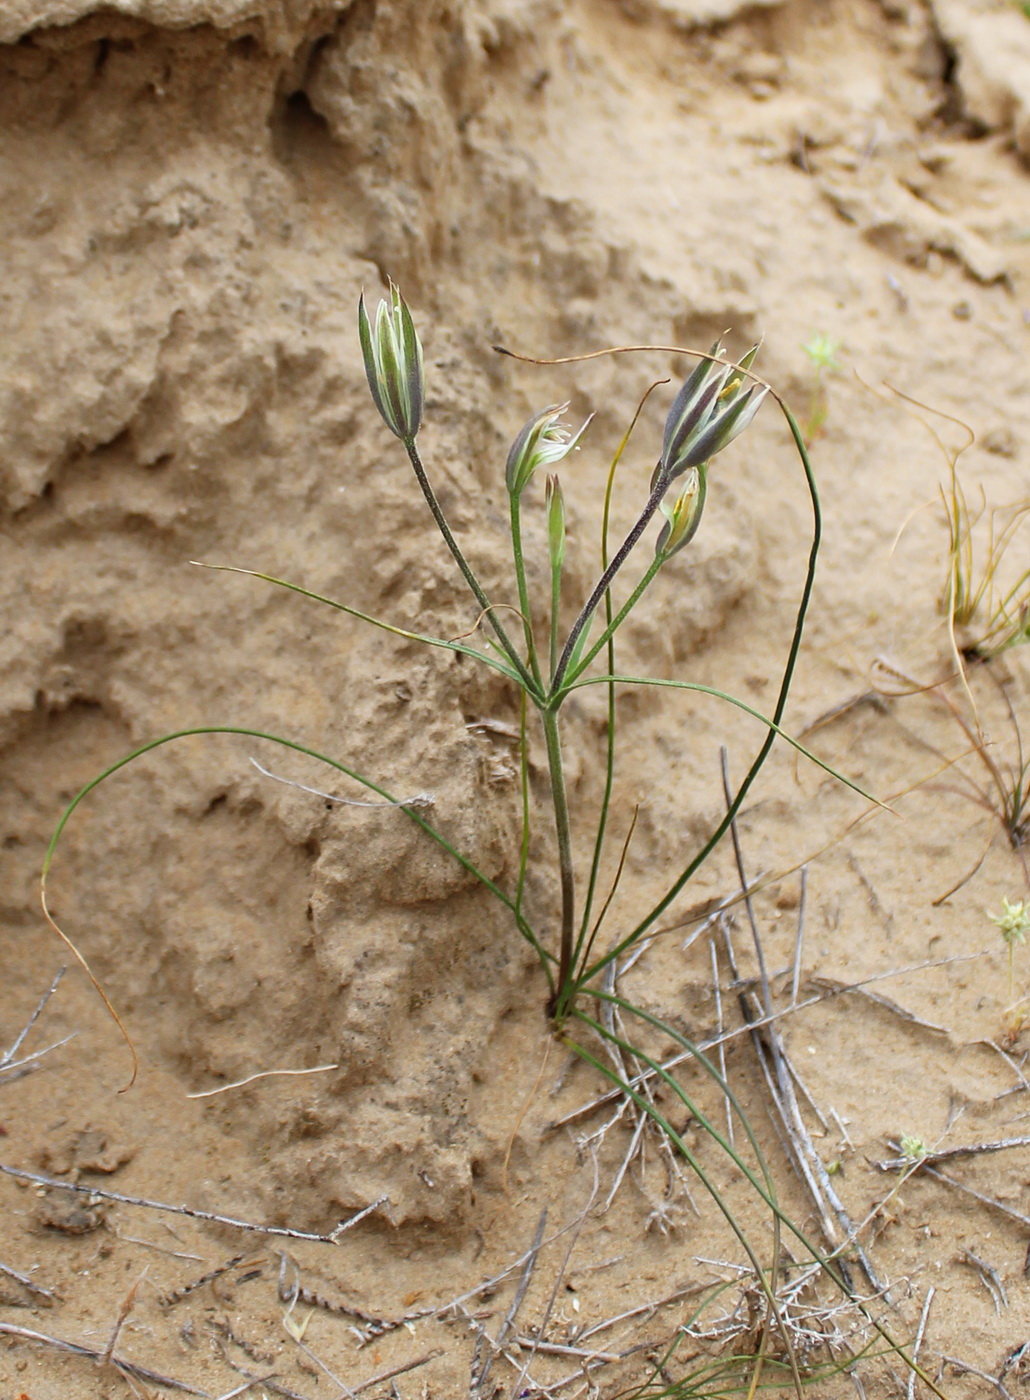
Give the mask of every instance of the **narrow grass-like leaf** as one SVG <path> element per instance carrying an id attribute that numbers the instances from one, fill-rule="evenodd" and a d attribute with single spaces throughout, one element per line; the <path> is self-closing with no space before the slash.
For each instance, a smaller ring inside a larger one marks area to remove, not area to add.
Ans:
<path id="1" fill-rule="evenodd" d="M 470 656 L 505 676 L 516 684 L 521 684 L 518 676 L 510 667 L 483 652 L 458 642 L 433 637 L 396 626 L 306 588 L 263 572 L 230 565 L 214 564 L 198 561 L 191 561 L 195 566 L 214 571 L 227 572 L 260 579 L 330 607 L 404 639 Z"/>
<path id="2" fill-rule="evenodd" d="M 112 764 L 82 787 L 65 808 L 51 839 L 44 859 L 40 885 L 41 899 L 47 918 L 69 945 L 97 988 L 101 990 L 86 961 L 51 917 L 46 900 L 47 879 L 61 838 L 72 815 L 86 797 L 109 778 L 142 756 L 174 741 L 195 736 L 224 734 L 241 736 L 267 741 L 314 759 L 347 776 L 390 803 L 398 802 L 386 789 L 347 765 L 305 745 L 273 734 L 246 727 L 220 725 L 195 727 L 169 733 L 140 746 Z M 404 815 L 421 828 L 513 914 L 520 932 L 535 950 L 549 982 L 553 986 L 550 964 L 555 959 L 544 947 L 511 898 L 415 809 L 405 806 L 400 808 Z M 101 991 L 104 1001 L 127 1039 L 127 1034 L 106 996 Z"/>

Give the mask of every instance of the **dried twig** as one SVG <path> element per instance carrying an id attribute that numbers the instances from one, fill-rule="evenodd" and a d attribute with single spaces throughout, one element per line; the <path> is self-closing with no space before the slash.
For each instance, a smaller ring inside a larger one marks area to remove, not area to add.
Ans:
<path id="1" fill-rule="evenodd" d="M 792 1066 L 777 1027 L 771 1024 L 773 1017 L 771 990 L 760 932 L 752 901 L 749 895 L 744 900 L 759 969 L 762 995 L 761 1008 L 768 1023 L 764 1035 L 752 1030 L 756 1051 L 796 1167 L 816 1207 L 823 1233 L 834 1255 L 838 1256 L 846 1245 L 852 1249 L 872 1287 L 879 1293 L 885 1292 L 886 1285 L 881 1281 L 857 1239 L 857 1231 L 835 1189 L 804 1121 L 795 1090 L 795 1082 L 801 1083 Z M 737 823 L 734 817 L 730 824 L 736 863 L 742 888 L 748 887 Z M 723 785 L 727 804 L 731 799 L 727 754 L 724 746 L 721 751 Z M 745 1019 L 749 1024 L 756 1019 L 748 1006 L 747 997 L 742 993 L 740 1000 Z M 846 1283 L 850 1284 L 845 1259 L 837 1258 Z"/>
<path id="2" fill-rule="evenodd" d="M 791 982 L 791 999 L 790 1004 L 793 1008 L 797 1003 L 802 962 L 806 904 L 807 900 L 807 864 L 801 868 L 800 895 Z"/>
<path id="3" fill-rule="evenodd" d="M 4 1054 L 0 1056 L 0 1070 L 10 1069 L 27 1036 L 56 990 L 66 972 L 66 967 L 61 967 L 55 976 L 49 988 L 42 996 L 27 1022 L 12 1044 Z"/>
<path id="4" fill-rule="evenodd" d="M 100 1360 L 100 1364 L 105 1366 L 113 1361 L 115 1347 L 124 1324 L 131 1312 L 134 1305 L 139 1288 L 148 1269 L 145 1268 L 130 1289 L 121 1306 L 106 1348 Z"/>
<path id="5" fill-rule="evenodd" d="M 352 1394 L 357 1395 L 375 1386 L 390 1380 L 400 1375 L 421 1367 L 425 1365 L 442 1354 L 441 1349 L 435 1349 L 413 1360 L 403 1363 L 378 1374 L 357 1385 L 352 1388 Z"/>
<path id="6" fill-rule="evenodd" d="M 828 990 L 840 992 L 848 991 L 860 995 L 910 1024 L 915 1025 L 932 1033 L 952 1039 L 951 1033 L 947 1028 L 920 1018 L 893 1000 L 882 995 L 868 991 L 862 986 L 845 984 L 830 978 L 817 976 L 810 979 L 812 985 Z"/>
<path id="7" fill-rule="evenodd" d="M 578 1334 L 577 1341 L 582 1342 L 599 1333 L 608 1330 L 622 1322 L 646 1315 L 645 1321 L 662 1307 L 706 1291 L 711 1285 L 706 1282 L 686 1286 L 660 1298 L 637 1306 L 613 1317 L 592 1325 Z"/>
<path id="8" fill-rule="evenodd" d="M 923 1174 L 964 1193 L 992 1208 L 1030 1229 L 1030 1218 L 995 1198 L 986 1195 L 930 1166 L 925 1166 L 920 1162 L 915 1164 Z"/>
<path id="9" fill-rule="evenodd" d="M 118 1356 L 106 1357 L 105 1351 L 83 1345 L 0 1321 L 0 1333 L 76 1355 L 87 1357 L 96 1362 L 108 1360 L 120 1370 L 141 1380 L 148 1381 L 188 1394 L 212 1400 L 207 1392 Z"/>
<path id="10" fill-rule="evenodd" d="M 930 1310 L 935 1294 L 935 1288 L 931 1285 L 927 1291 L 923 1306 L 915 1340 L 913 1344 L 911 1362 L 907 1382 L 907 1400 L 915 1400 L 915 1385 L 917 1377 L 917 1370 L 918 1356 L 923 1340 Z"/>
<path id="11" fill-rule="evenodd" d="M 725 1046 L 721 1039 L 724 1033 L 724 1022 L 717 949 L 713 939 L 709 944 L 712 967 L 712 984 L 716 1008 L 717 1028 L 717 1035 L 720 1041 L 718 1048 L 718 1061 L 720 1074 L 725 1084 L 727 1075 L 726 1051 Z M 734 1148 L 733 1112 L 728 1090 L 724 1094 L 724 1100 L 727 1129 L 727 1138 L 730 1146 Z"/>
<path id="12" fill-rule="evenodd" d="M 281 1252 L 278 1285 L 278 1299 L 291 1308 L 299 1303 L 318 1308 L 333 1315 L 353 1318 L 363 1324 L 362 1329 L 357 1329 L 360 1340 L 365 1343 L 397 1330 L 409 1322 L 431 1315 L 431 1310 L 426 1309 L 395 1319 L 383 1318 L 344 1301 L 329 1299 L 316 1290 L 301 1284 L 296 1264 L 285 1252 Z M 295 1276 L 292 1286 L 287 1284 L 287 1262 L 293 1264 Z"/>
<path id="13" fill-rule="evenodd" d="M 528 1290 L 539 1254 L 548 1213 L 545 1207 L 541 1214 L 514 1298 L 499 1329 L 490 1354 L 482 1363 L 478 1364 L 481 1343 L 485 1337 L 489 1341 L 488 1334 L 484 1330 L 477 1344 L 470 1383 L 470 1393 L 481 1394 L 488 1378 L 495 1358 L 505 1345 Z"/>
<path id="14" fill-rule="evenodd" d="M 245 1255 L 240 1254 L 233 1257 L 225 1263 L 207 1272 L 200 1277 L 162 1295 L 157 1299 L 159 1306 L 166 1308 L 174 1306 L 208 1283 L 222 1276 L 244 1261 Z"/>
<path id="15" fill-rule="evenodd" d="M 186 1099 L 197 1100 L 213 1097 L 246 1086 L 263 1079 L 278 1077 L 304 1076 L 332 1071 L 340 1068 L 337 1063 L 306 1068 L 265 1070 L 253 1073 L 240 1080 L 225 1084 L 208 1090 L 186 1094 Z"/>
<path id="16" fill-rule="evenodd" d="M 722 1035 L 701 1040 L 696 1048 L 706 1052 L 814 1006 L 830 1001 L 840 996 L 856 993 L 869 984 L 959 962 L 979 960 L 984 954 L 971 954 L 931 960 L 875 974 L 854 983 L 840 985 L 793 1005 L 779 1009 L 771 1015 L 754 1020 Z M 623 1097 L 624 1091 L 620 1088 L 614 1088 L 544 1126 L 543 1132 L 551 1132 L 567 1126 Z M 669 1071 L 694 1057 L 694 1051 L 681 1051 L 661 1062 L 661 1070 Z M 658 1071 L 648 1068 L 629 1080 L 630 1087 L 637 1088 L 657 1077 Z"/>
<path id="17" fill-rule="evenodd" d="M 927 1151 L 917 1159 L 917 1165 L 931 1166 L 941 1162 L 995 1152 L 1030 1145 L 1030 1136 L 1019 1137 L 961 1146 L 935 1151 Z M 902 1155 L 895 1158 L 874 1163 L 880 1170 L 887 1171 L 911 1167 L 913 1163 L 913 1158 Z M 890 1145 L 900 1152 L 899 1145 L 891 1140 Z"/>
<path id="18" fill-rule="evenodd" d="M 183 1205 L 175 1205 L 104 1190 L 87 1185 L 60 1180 L 0 1163 L 0 1171 L 17 1179 L 30 1181 L 47 1187 L 81 1194 L 118 1203 L 181 1215 L 258 1233 L 322 1243 L 337 1243 L 340 1235 L 383 1206 L 389 1204 L 389 1199 L 385 1194 L 325 1234 L 295 1230 L 291 1228 L 251 1222 Z"/>
<path id="19" fill-rule="evenodd" d="M 996 1310 L 996 1314 L 1000 1315 L 1003 1305 L 1006 1309 L 1009 1305 L 1008 1297 L 1002 1281 L 996 1269 L 970 1250 L 963 1248 L 961 1252 L 961 1258 L 977 1270 L 983 1284 L 991 1296 Z"/>
<path id="20" fill-rule="evenodd" d="M 974 1375 L 988 1383 L 996 1389 L 1004 1400 L 1013 1400 L 1012 1396 L 1000 1379 L 987 1373 L 964 1361 L 941 1354 L 941 1361 L 960 1372 Z"/>
<path id="21" fill-rule="evenodd" d="M 46 1305 L 50 1305 L 55 1301 L 60 1301 L 60 1297 L 57 1293 L 47 1289 L 36 1283 L 29 1277 L 5 1264 L 0 1263 L 0 1272 L 15 1281 L 30 1293 L 43 1300 Z"/>

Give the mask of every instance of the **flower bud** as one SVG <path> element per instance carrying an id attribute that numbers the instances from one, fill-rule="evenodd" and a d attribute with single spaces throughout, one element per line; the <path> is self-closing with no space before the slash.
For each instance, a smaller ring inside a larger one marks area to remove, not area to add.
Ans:
<path id="1" fill-rule="evenodd" d="M 509 452 L 506 467 L 506 480 L 509 493 L 515 497 L 520 496 L 537 468 L 559 462 L 572 450 L 582 436 L 590 421 L 589 417 L 574 436 L 558 421 L 570 404 L 566 402 L 543 409 L 527 422 L 517 436 Z"/>
<path id="2" fill-rule="evenodd" d="M 558 476 L 550 473 L 547 478 L 545 503 L 546 510 L 549 554 L 552 570 L 556 572 L 561 569 L 565 557 L 566 539 L 565 507 L 562 490 Z"/>
<path id="3" fill-rule="evenodd" d="M 766 388 L 746 388 L 746 377 L 716 360 L 704 360 L 691 374 L 679 392 L 667 419 L 660 470 L 666 480 L 671 481 L 690 469 L 704 465 L 750 424 L 768 391 Z M 749 369 L 758 351 L 757 344 L 741 360 L 741 369 Z M 721 345 L 717 341 L 710 352 L 714 356 L 721 354 Z"/>
<path id="4" fill-rule="evenodd" d="M 391 281 L 389 301 L 381 299 L 376 310 L 374 332 L 365 307 L 363 293 L 359 299 L 358 318 L 360 344 L 370 391 L 379 413 L 392 432 L 404 441 L 413 441 L 419 430 L 424 408 L 424 373 L 422 348 L 408 308 L 396 287 Z"/>
<path id="5" fill-rule="evenodd" d="M 663 501 L 660 508 L 667 522 L 662 528 L 656 546 L 656 556 L 665 561 L 691 541 L 699 526 L 706 496 L 706 471 L 704 466 L 690 468 L 684 483 L 671 506 Z"/>

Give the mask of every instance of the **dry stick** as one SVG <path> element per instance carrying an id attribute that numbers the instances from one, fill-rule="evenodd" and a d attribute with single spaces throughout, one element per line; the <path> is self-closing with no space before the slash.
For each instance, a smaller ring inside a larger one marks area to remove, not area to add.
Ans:
<path id="1" fill-rule="evenodd" d="M 949 1160 L 980 1155 L 1030 1145 L 1030 1136 L 1019 1137 L 962 1146 L 936 1151 L 928 1151 L 918 1158 L 918 1165 L 932 1165 Z M 885 1171 L 898 1169 L 911 1166 L 913 1159 L 902 1155 L 896 1158 L 874 1163 L 878 1168 Z M 890 1146 L 895 1147 L 895 1143 L 891 1141 Z"/>
<path id="2" fill-rule="evenodd" d="M 26 1024 L 10 1047 L 0 1058 L 0 1070 L 10 1067 L 30 1031 L 36 1022 L 60 983 L 66 972 L 66 967 L 61 967 L 55 976 L 50 986 L 41 998 Z"/>
<path id="3" fill-rule="evenodd" d="M 435 1349 L 411 1361 L 400 1364 L 374 1376 L 354 1387 L 351 1393 L 357 1395 L 377 1385 L 427 1364 L 432 1360 L 443 1354 L 441 1349 Z"/>
<path id="4" fill-rule="evenodd" d="M 792 968 L 791 991 L 791 1008 L 796 1006 L 798 993 L 802 959 L 806 904 L 807 900 L 807 865 L 803 865 L 801 871 L 801 885 L 794 956 Z"/>
<path id="5" fill-rule="evenodd" d="M 243 1262 L 245 1255 L 240 1254 L 229 1259 L 226 1263 L 211 1270 L 198 1278 L 187 1283 L 158 1297 L 158 1305 L 165 1308 L 173 1306 L 182 1301 L 207 1283 L 215 1280 L 227 1273 Z"/>
<path id="6" fill-rule="evenodd" d="M 712 967 L 713 987 L 715 1000 L 717 1035 L 721 1041 L 724 1031 L 723 1011 L 717 950 L 713 939 L 709 944 Z M 733 1127 L 733 1113 L 728 1088 L 724 1093 L 727 1128 L 727 1137 L 731 1147 L 735 1147 Z M 718 1056 L 719 1070 L 723 1081 L 726 1082 L 727 1070 L 725 1044 L 721 1042 L 718 1047 Z"/>
<path id="7" fill-rule="evenodd" d="M 908 1023 L 953 1040 L 952 1034 L 946 1027 L 926 1021 L 887 997 L 869 991 L 862 987 L 855 987 L 855 993 L 862 996 Z M 810 979 L 812 985 L 828 990 L 842 991 L 849 990 L 848 985 L 826 977 L 816 976 Z"/>
<path id="8" fill-rule="evenodd" d="M 916 1163 L 916 1169 L 936 1180 L 970 1196 L 1030 1229 L 1030 1218 L 993 1197 L 988 1196 L 932 1167 Z"/>
<path id="9" fill-rule="evenodd" d="M 923 1340 L 930 1310 L 936 1291 L 934 1287 L 930 1286 L 927 1291 L 912 1352 L 913 1367 L 909 1371 L 907 1383 L 907 1400 L 915 1400 L 915 1386 L 917 1375 L 915 1367 L 918 1362 L 919 1353 Z"/>
<path id="10" fill-rule="evenodd" d="M 705 1291 L 711 1286 L 708 1282 L 686 1286 L 662 1298 L 645 1303 L 591 1326 L 578 1335 L 577 1340 L 581 1342 L 598 1333 L 609 1329 L 620 1323 L 645 1314 L 652 1315 L 660 1308 Z"/>
<path id="11" fill-rule="evenodd" d="M 546 1207 L 541 1213 L 528 1256 L 524 1265 L 518 1287 L 508 1311 L 499 1328 L 496 1340 L 491 1343 L 493 1349 L 477 1375 L 476 1366 L 480 1347 L 478 1342 L 473 1363 L 473 1373 L 470 1379 L 470 1393 L 481 1394 L 490 1373 L 494 1360 L 506 1343 L 517 1315 L 523 1303 L 538 1259 L 547 1218 Z M 485 1327 L 480 1342 L 485 1338 L 490 1343 Z"/>
<path id="12" fill-rule="evenodd" d="M 762 1066 L 797 1168 L 816 1207 L 823 1233 L 850 1288 L 846 1261 L 840 1256 L 845 1243 L 851 1246 L 870 1284 L 878 1294 L 887 1291 L 857 1240 L 855 1227 L 835 1190 L 802 1116 L 794 1088 L 791 1065 L 777 1028 L 769 1025 L 767 1042 L 756 1030 L 753 1037 L 759 1061 Z M 752 900 L 748 895 L 745 904 L 761 976 L 762 1005 L 767 1021 L 773 1017 L 771 992 L 761 938 Z M 735 860 L 742 888 L 748 887 L 737 823 L 735 818 L 730 824 Z M 727 804 L 731 797 L 727 752 L 724 745 L 721 750 L 722 778 Z M 742 994 L 741 1005 L 746 1019 L 751 1020 Z M 766 1056 L 771 1060 L 772 1072 L 765 1066 Z M 841 1241 L 838 1231 L 843 1231 L 845 1239 Z"/>
<path id="13" fill-rule="evenodd" d="M 390 1319 L 377 1316 L 350 1304 L 326 1298 L 315 1290 L 301 1284 L 297 1265 L 285 1252 L 281 1252 L 277 1295 L 280 1301 L 291 1309 L 299 1302 L 328 1312 L 332 1315 L 353 1317 L 365 1326 L 356 1330 L 363 1344 L 397 1330 L 409 1322 L 431 1314 L 429 1309 L 407 1314 L 402 1318 Z M 295 1279 L 292 1288 L 286 1285 L 287 1261 L 294 1265 Z"/>
<path id="14" fill-rule="evenodd" d="M 285 1400 L 309 1400 L 308 1397 L 287 1387 L 276 1379 L 274 1374 L 258 1376 L 250 1372 L 226 1355 L 224 1359 L 227 1365 L 241 1375 L 247 1378 L 251 1385 L 260 1384 L 267 1390 L 281 1397 Z M 227 1400 L 224 1396 L 219 1400 Z"/>
<path id="15" fill-rule="evenodd" d="M 19 1060 L 5 1060 L 0 1066 L 0 1076 L 4 1076 L 1 1082 L 8 1082 L 7 1075 L 17 1078 L 23 1077 L 15 1071 L 26 1072 L 26 1067 L 34 1064 L 53 1051 L 68 1043 L 77 1036 L 78 1032 L 73 1032 L 54 1043 Z"/>
<path id="16" fill-rule="evenodd" d="M 583 1227 L 596 1199 L 599 1187 L 599 1172 L 596 1153 L 593 1153 L 593 1169 L 594 1179 L 589 1197 L 579 1217 L 572 1223 L 571 1238 L 556 1275 L 553 1287 L 537 1331 L 538 1341 L 532 1348 L 523 1364 L 511 1393 L 513 1398 L 519 1395 L 521 1385 L 536 1354 L 540 1343 L 543 1339 L 557 1300 L 559 1290 L 577 1244 Z"/>
<path id="17" fill-rule="evenodd" d="M 0 1321 L 0 1334 L 49 1346 L 68 1353 L 86 1357 L 97 1362 L 105 1360 L 105 1353 L 97 1349 Z M 209 1393 L 121 1357 L 111 1356 L 109 1361 L 121 1370 L 143 1381 L 150 1381 L 181 1392 L 211 1400 Z"/>
<path id="18" fill-rule="evenodd" d="M 241 1385 L 217 1398 L 217 1400 L 233 1400 L 237 1397 L 244 1394 L 255 1386 L 268 1380 L 272 1377 L 264 1377 L 262 1378 L 254 1378 L 246 1381 Z"/>
<path id="19" fill-rule="evenodd" d="M 987 954 L 978 953 L 928 960 L 920 963 L 878 973 L 854 983 L 841 985 L 819 995 L 809 997 L 805 1001 L 781 1009 L 770 1016 L 754 1020 L 736 1029 L 700 1042 L 696 1048 L 705 1052 L 785 1018 L 843 995 L 860 992 L 867 984 L 959 962 L 978 960 Z M 544 1131 L 549 1132 L 564 1127 L 620 1098 L 625 1092 L 620 1088 L 610 1090 L 545 1126 Z M 661 1063 L 661 1068 L 667 1071 L 695 1058 L 694 1051 L 681 1051 Z M 628 1082 L 634 1089 L 656 1077 L 657 1071 L 648 1068 Z"/>
<path id="20" fill-rule="evenodd" d="M 295 1333 L 291 1327 L 287 1326 L 286 1329 L 295 1345 L 340 1388 L 335 1400 L 354 1400 L 354 1393 L 340 1377 L 336 1375 L 328 1365 L 304 1342 L 299 1329 Z"/>
<path id="21" fill-rule="evenodd" d="M 517 1340 L 520 1347 L 533 1349 L 541 1353 L 585 1359 L 589 1363 L 595 1361 L 610 1363 L 620 1360 L 639 1348 L 635 1347 L 629 1351 L 620 1353 L 610 1353 L 588 1350 L 569 1345 L 542 1341 L 536 1337 L 518 1335 Z"/>
<path id="22" fill-rule="evenodd" d="M 477 1353 L 485 1338 L 489 1341 L 484 1325 L 463 1305 L 459 1305 L 457 1309 L 457 1316 L 461 1317 L 477 1333 Z M 523 1359 L 508 1346 L 500 1348 L 500 1353 L 516 1372 L 523 1366 Z M 544 1387 L 533 1379 L 527 1370 L 525 1377 L 531 1388 L 542 1394 L 548 1394 L 553 1387 Z"/>
<path id="23" fill-rule="evenodd" d="M 253 1073 L 240 1080 L 225 1084 L 212 1089 L 187 1094 L 186 1099 L 197 1100 L 213 1097 L 235 1089 L 244 1087 L 256 1081 L 268 1078 L 302 1076 L 332 1071 L 340 1068 L 337 1063 L 307 1068 L 292 1068 L 268 1070 Z"/>
<path id="24" fill-rule="evenodd" d="M 1002 1281 L 996 1269 L 971 1251 L 964 1248 L 961 1252 L 961 1257 L 979 1272 L 983 1284 L 992 1297 L 996 1310 L 996 1314 L 1000 1315 L 1003 1306 L 1008 1309 L 1009 1303 L 1007 1294 Z"/>
<path id="25" fill-rule="evenodd" d="M 105 1366 L 113 1361 L 114 1350 L 121 1331 L 134 1306 L 137 1294 L 149 1267 L 147 1265 L 129 1291 L 121 1306 L 113 1329 L 106 1348 L 98 1364 Z"/>
<path id="26" fill-rule="evenodd" d="M 349 1219 L 341 1222 L 331 1231 L 324 1234 L 300 1231 L 285 1227 L 249 1222 L 183 1205 L 169 1204 L 109 1191 L 82 1184 L 63 1181 L 0 1163 L 0 1171 L 17 1179 L 30 1181 L 40 1185 L 124 1204 L 181 1215 L 258 1233 L 322 1243 L 337 1243 L 340 1235 L 381 1207 L 389 1204 L 389 1197 L 383 1195 Z"/>
<path id="27" fill-rule="evenodd" d="M 60 1295 L 37 1284 L 29 1277 L 0 1262 L 0 1272 L 18 1283 L 28 1291 L 42 1299 L 49 1305 L 56 1301 L 61 1301 Z"/>
<path id="28" fill-rule="evenodd" d="M 1011 1394 L 999 1379 L 959 1359 L 941 1354 L 941 1361 L 962 1373 L 972 1374 L 992 1385 L 1005 1400 L 1014 1400 Z"/>

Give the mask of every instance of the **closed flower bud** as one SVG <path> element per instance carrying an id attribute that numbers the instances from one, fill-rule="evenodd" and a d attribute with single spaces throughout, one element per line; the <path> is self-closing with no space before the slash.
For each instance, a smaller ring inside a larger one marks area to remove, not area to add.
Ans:
<path id="1" fill-rule="evenodd" d="M 685 481 L 672 503 L 662 502 L 660 508 L 667 522 L 661 530 L 656 547 L 656 554 L 663 562 L 681 549 L 691 541 L 699 526 L 706 496 L 706 471 L 704 466 L 690 468 Z"/>
<path id="2" fill-rule="evenodd" d="M 547 477 L 546 492 L 546 510 L 549 554 L 552 570 L 556 571 L 561 568 L 565 557 L 566 539 L 565 507 L 561 485 L 557 475 L 551 474 Z"/>
<path id="3" fill-rule="evenodd" d="M 589 417 L 574 436 L 559 420 L 569 406 L 567 402 L 559 405 L 552 405 L 536 414 L 525 424 L 513 443 L 508 455 L 506 467 L 506 480 L 509 493 L 516 497 L 520 496 L 537 468 L 554 464 L 562 460 L 578 442 L 590 421 Z"/>
<path id="4" fill-rule="evenodd" d="M 424 373 L 422 348 L 408 308 L 396 287 L 391 282 L 389 300 L 381 299 L 376 310 L 374 329 L 370 324 L 362 293 L 359 300 L 358 317 L 360 343 L 369 387 L 378 411 L 391 431 L 405 442 L 416 438 L 422 420 L 424 401 Z"/>
<path id="5" fill-rule="evenodd" d="M 716 360 L 704 360 L 691 374 L 679 392 L 667 419 L 660 470 L 665 479 L 670 482 L 690 469 L 704 465 L 750 424 L 768 391 L 764 388 L 747 387 L 746 377 Z M 759 349 L 755 345 L 741 361 L 742 369 L 749 369 Z M 710 352 L 714 356 L 721 354 L 721 345 L 717 341 Z"/>

